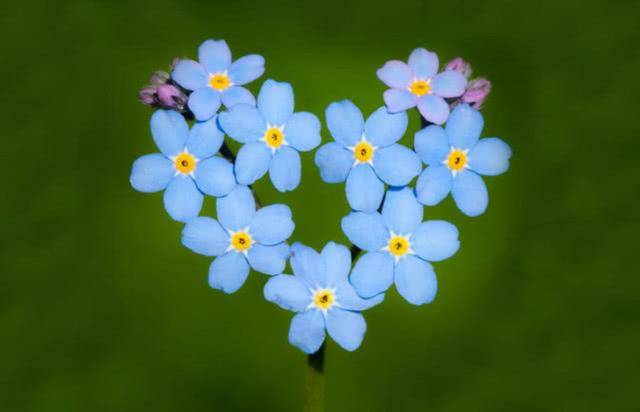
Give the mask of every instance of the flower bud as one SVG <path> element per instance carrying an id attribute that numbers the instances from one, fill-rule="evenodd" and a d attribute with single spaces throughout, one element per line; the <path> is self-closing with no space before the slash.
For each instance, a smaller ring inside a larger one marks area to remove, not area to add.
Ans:
<path id="1" fill-rule="evenodd" d="M 160 104 L 166 107 L 172 108 L 176 108 L 182 110 L 184 106 L 187 101 L 187 96 L 180 90 L 176 86 L 169 84 L 157 86 L 157 94 Z"/>
<path id="2" fill-rule="evenodd" d="M 471 68 L 470 64 L 465 61 L 460 57 L 456 57 L 445 65 L 445 71 L 449 70 L 456 71 L 462 74 L 464 77 L 469 78 L 472 72 L 472 68 Z"/>
<path id="3" fill-rule="evenodd" d="M 144 104 L 149 105 L 153 105 L 155 101 L 155 95 L 156 91 L 155 87 L 146 87 L 142 89 L 141 89 L 138 96 L 140 101 Z"/>
<path id="4" fill-rule="evenodd" d="M 170 77 L 170 76 L 167 72 L 161 71 L 157 71 L 152 74 L 152 75 L 149 81 L 151 85 L 152 85 L 156 86 L 165 84 L 169 81 Z"/>
<path id="5" fill-rule="evenodd" d="M 467 88 L 461 99 L 462 102 L 470 104 L 473 107 L 477 109 L 481 109 L 483 103 L 486 98 L 490 92 L 491 88 L 491 82 L 486 79 L 482 78 L 474 79 L 468 83 Z"/>

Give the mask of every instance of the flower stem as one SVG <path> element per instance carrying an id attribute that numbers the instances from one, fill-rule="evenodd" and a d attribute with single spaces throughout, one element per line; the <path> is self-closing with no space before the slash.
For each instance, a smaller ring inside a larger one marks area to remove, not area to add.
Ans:
<path id="1" fill-rule="evenodd" d="M 324 376 L 324 364 L 325 344 L 323 343 L 319 350 L 313 354 L 307 356 L 307 367 L 305 373 L 304 402 L 304 406 L 303 410 L 306 412 L 324 412 L 324 406 L 325 381 Z"/>

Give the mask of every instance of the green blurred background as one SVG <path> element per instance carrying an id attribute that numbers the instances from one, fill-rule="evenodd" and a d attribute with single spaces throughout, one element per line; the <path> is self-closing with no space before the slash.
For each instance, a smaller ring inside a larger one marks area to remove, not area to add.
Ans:
<path id="1" fill-rule="evenodd" d="M 361 349 L 349 354 L 330 341 L 327 354 L 327 411 L 625 411 L 640 410 L 640 301 L 637 259 L 640 190 L 638 99 L 640 2 L 593 1 L 364 1 L 279 2 L 275 1 L 25 1 L 6 4 L 0 17 L 2 98 L 1 122 L 3 181 L 0 299 L 0 411 L 205 411 L 232 410 L 293 411 L 301 409 L 305 356 L 286 342 L 291 314 L 263 301 L 261 289 L 267 277 L 253 273 L 242 290 L 229 297 L 207 287 L 206 276 L 210 260 L 180 247 L 180 225 L 167 217 L 160 196 L 135 193 L 127 183 L 132 160 L 155 149 L 147 127 L 151 110 L 137 102 L 136 93 L 155 69 L 166 69 L 175 56 L 195 57 L 198 45 L 207 38 L 226 38 L 235 56 L 256 52 L 267 57 L 266 77 L 293 83 L 297 109 L 323 115 L 331 101 L 349 97 L 367 113 L 381 105 L 383 88 L 374 71 L 390 58 L 406 59 L 412 49 L 421 45 L 437 52 L 443 62 L 460 54 L 495 85 L 485 110 L 485 134 L 503 137 L 514 149 L 511 169 L 506 175 L 486 179 L 491 195 L 487 214 L 471 220 L 456 210 L 451 199 L 426 210 L 426 217 L 451 219 L 461 230 L 462 247 L 456 257 L 436 265 L 440 287 L 435 303 L 415 308 L 390 291 L 384 304 L 367 312 L 368 331 Z M 347 208 L 342 186 L 321 183 L 311 152 L 303 155 L 303 183 L 294 193 L 278 194 L 264 178 L 256 187 L 264 203 L 285 202 L 292 207 L 297 226 L 292 238 L 318 248 L 330 240 L 347 242 L 338 225 Z M 207 202 L 204 213 L 213 214 L 213 202 Z M 411 133 L 419 122 L 414 112 Z M 256 93 L 261 80 L 249 86 Z"/>

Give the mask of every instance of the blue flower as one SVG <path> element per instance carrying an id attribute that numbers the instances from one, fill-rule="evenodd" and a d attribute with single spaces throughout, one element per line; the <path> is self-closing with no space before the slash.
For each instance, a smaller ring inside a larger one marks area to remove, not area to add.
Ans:
<path id="1" fill-rule="evenodd" d="M 351 267 L 351 253 L 345 246 L 329 242 L 319 254 L 313 249 L 297 243 L 292 246 L 292 256 L 290 260 L 294 275 L 282 274 L 269 279 L 264 289 L 264 295 L 267 300 L 296 313 L 292 320 L 289 333 L 289 342 L 308 354 L 315 353 L 323 343 L 326 329 L 331 337 L 343 348 L 350 351 L 357 349 L 363 340 L 366 329 L 366 323 L 360 311 L 365 310 L 381 302 L 385 296 L 379 295 L 372 299 L 363 299 L 359 297 L 349 282 L 348 277 Z"/>
<path id="2" fill-rule="evenodd" d="M 391 88 L 386 91 L 383 96 L 389 111 L 393 113 L 407 110 L 416 106 L 425 119 L 436 124 L 442 124 L 447 120 L 449 113 L 449 104 L 443 99 L 461 96 L 465 91 L 467 80 L 462 73 L 452 70 L 446 70 L 438 74 L 439 61 L 437 55 L 423 48 L 417 48 L 411 54 L 407 63 L 396 60 L 389 61 L 377 71 L 378 78 Z"/>
<path id="3" fill-rule="evenodd" d="M 365 123 L 361 111 L 350 101 L 344 100 L 330 104 L 326 111 L 327 125 L 335 141 L 325 144 L 316 152 L 315 161 L 320 170 L 321 178 L 328 183 L 339 183 L 346 180 L 346 195 L 351 209 L 369 212 L 377 210 L 384 196 L 385 183 L 392 186 L 404 186 L 421 172 L 420 160 L 415 152 L 397 143 L 406 131 L 408 120 L 406 112 L 391 114 L 383 106 L 371 114 Z"/>
<path id="4" fill-rule="evenodd" d="M 508 170 L 511 151 L 508 145 L 500 139 L 493 137 L 478 140 L 482 131 L 484 121 L 480 112 L 466 104 L 460 104 L 453 110 L 444 129 L 438 126 L 428 126 L 415 134 L 415 148 L 417 153 L 428 166 L 419 177 L 416 187 L 417 198 L 422 203 L 430 206 L 438 204 L 451 192 L 454 200 L 459 209 L 468 216 L 478 216 L 486 210 L 488 203 L 487 189 L 480 175 L 499 175 Z"/>
<path id="5" fill-rule="evenodd" d="M 357 261 L 351 276 L 351 283 L 361 297 L 370 298 L 384 292 L 394 283 L 399 293 L 411 304 L 418 305 L 431 302 L 435 297 L 437 289 L 437 282 L 434 270 L 430 263 L 451 257 L 459 248 L 458 231 L 451 223 L 436 220 L 423 222 L 423 207 L 417 201 L 411 189 L 407 187 L 388 189 L 381 214 L 377 212 L 371 213 L 353 212 L 342 219 L 342 229 L 351 242 L 360 248 L 368 252 Z"/>
<path id="6" fill-rule="evenodd" d="M 157 110 L 151 117 L 151 132 L 154 140 L 161 153 L 148 154 L 137 159 L 133 165 L 130 178 L 131 185 L 137 190 L 143 192 L 156 192 L 164 190 L 164 201 L 165 209 L 174 220 L 185 221 L 199 214 L 203 201 L 203 193 L 216 197 L 228 194 L 236 185 L 232 164 L 220 156 L 215 156 L 223 142 L 223 132 L 217 127 L 216 116 L 205 122 L 197 123 L 190 129 L 182 114 L 171 110 Z"/>
<path id="7" fill-rule="evenodd" d="M 235 165 L 236 178 L 240 184 L 250 185 L 269 171 L 271 180 L 276 189 L 282 192 L 293 190 L 299 185 L 301 176 L 301 160 L 298 151 L 310 151 L 320 144 L 320 123 L 315 115 L 305 112 L 294 113 L 294 95 L 290 83 L 282 83 L 269 79 L 263 84 L 259 93 L 257 107 L 244 104 L 237 105 L 219 115 L 219 122 L 223 130 L 232 138 L 244 144 L 238 153 Z"/>
<path id="8" fill-rule="evenodd" d="M 209 285 L 228 294 L 237 291 L 244 283 L 248 276 L 250 267 L 257 271 L 270 275 L 281 273 L 284 269 L 291 250 L 285 241 L 292 233 L 295 226 L 291 217 L 291 212 L 288 206 L 280 204 L 263 207 L 256 211 L 255 200 L 250 189 L 245 186 L 238 186 L 226 196 L 218 199 L 216 204 L 218 220 L 207 217 L 197 217 L 187 222 L 182 233 L 182 244 L 198 254 L 216 257 L 209 268 Z"/>
<path id="9" fill-rule="evenodd" d="M 264 73 L 264 57 L 255 54 L 244 56 L 232 63 L 231 53 L 227 44 L 224 40 L 206 40 L 199 48 L 199 63 L 192 60 L 182 60 L 178 62 L 172 73 L 172 78 L 185 89 L 194 91 L 189 97 L 188 106 L 198 120 L 206 120 L 212 117 L 217 111 L 222 103 L 228 108 L 241 103 L 255 105 L 255 100 L 252 94 L 245 88 L 241 86 L 255 80 Z"/>

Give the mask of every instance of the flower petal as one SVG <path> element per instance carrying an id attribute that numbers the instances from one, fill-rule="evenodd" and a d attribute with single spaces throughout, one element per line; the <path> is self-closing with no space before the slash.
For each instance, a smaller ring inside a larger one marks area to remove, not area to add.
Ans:
<path id="1" fill-rule="evenodd" d="M 430 78 L 436 74 L 439 66 L 439 60 L 437 54 L 429 51 L 423 48 L 415 48 L 409 57 L 408 64 L 413 70 L 416 78 L 425 79 Z"/>
<path id="2" fill-rule="evenodd" d="M 200 63 L 205 67 L 208 72 L 212 74 L 224 71 L 230 66 L 232 57 L 230 50 L 225 40 L 208 40 L 203 42 L 198 51 Z"/>
<path id="3" fill-rule="evenodd" d="M 349 250 L 346 246 L 329 241 L 321 251 L 321 256 L 325 264 L 326 272 L 327 284 L 335 286 L 346 280 L 351 269 L 351 254 Z"/>
<path id="4" fill-rule="evenodd" d="M 164 156 L 158 153 L 141 156 L 133 164 L 130 177 L 130 183 L 135 190 L 142 192 L 151 193 L 160 191 L 165 189 L 175 174 L 175 169 L 171 161 Z"/>
<path id="5" fill-rule="evenodd" d="M 445 131 L 449 137 L 449 141 L 451 146 L 461 149 L 466 149 L 471 148 L 475 145 L 479 138 L 483 128 L 484 122 L 483 118 L 479 111 L 466 104 L 460 104 L 453 110 L 445 127 Z"/>
<path id="6" fill-rule="evenodd" d="M 365 123 L 365 136 L 374 146 L 383 147 L 388 146 L 400 140 L 406 131 L 408 123 L 408 117 L 406 112 L 402 112 L 393 114 L 388 112 L 384 105 L 372 113 L 367 119 Z"/>
<path id="7" fill-rule="evenodd" d="M 230 252 L 216 258 L 212 263 L 209 270 L 209 285 L 213 288 L 228 294 L 236 292 L 245 282 L 249 273 L 249 265 L 246 259 L 241 253 L 234 252 Z"/>
<path id="8" fill-rule="evenodd" d="M 217 124 L 217 116 L 214 116 L 210 119 L 203 122 L 196 122 L 191 129 L 186 144 L 187 150 L 197 158 L 202 160 L 212 156 L 219 151 L 224 139 L 224 134 Z"/>
<path id="9" fill-rule="evenodd" d="M 381 180 L 392 186 L 402 186 L 406 185 L 415 177 L 420 173 L 422 167 L 421 162 L 418 156 L 415 152 L 404 146 L 399 144 L 395 144 L 377 150 L 374 157 L 374 170 Z"/>
<path id="10" fill-rule="evenodd" d="M 243 143 L 247 143 L 254 142 L 261 138 L 266 132 L 266 122 L 256 107 L 246 104 L 238 104 L 231 107 L 228 111 L 218 114 L 219 123 L 223 131 L 234 140 Z"/>
<path id="11" fill-rule="evenodd" d="M 453 179 L 452 188 L 452 195 L 455 202 L 459 209 L 467 216 L 474 217 L 484 213 L 488 204 L 488 194 L 487 189 L 481 177 L 473 171 L 464 170 Z"/>
<path id="12" fill-rule="evenodd" d="M 189 128 L 187 122 L 181 114 L 172 110 L 156 110 L 152 116 L 150 122 L 151 133 L 154 141 L 161 152 L 166 156 L 176 155 L 184 149 L 189 133 Z"/>
<path id="13" fill-rule="evenodd" d="M 305 353 L 312 354 L 318 351 L 324 340 L 325 336 L 325 325 L 323 316 L 321 312 L 317 310 L 312 310 L 305 312 L 296 314 L 293 318 L 291 322 L 288 339 L 291 344 L 297 347 Z"/>
<path id="14" fill-rule="evenodd" d="M 186 223 L 182 231 L 182 244 L 189 249 L 196 253 L 208 256 L 217 256 L 225 253 L 230 243 L 229 235 L 219 223 L 219 222 L 209 217 L 195 217 Z"/>
<path id="15" fill-rule="evenodd" d="M 269 246 L 259 244 L 255 244 L 248 250 L 248 260 L 251 267 L 256 271 L 270 275 L 275 275 L 283 272 L 286 264 L 286 261 L 290 253 L 290 247 L 285 243 L 280 243 L 275 245 Z"/>
<path id="16" fill-rule="evenodd" d="M 417 200 L 421 203 L 428 206 L 433 206 L 439 203 L 448 195 L 451 190 L 452 182 L 452 175 L 450 170 L 444 165 L 437 165 L 433 166 L 428 166 L 420 175 L 416 184 L 416 192 Z"/>
<path id="17" fill-rule="evenodd" d="M 319 169 L 322 180 L 327 183 L 339 183 L 344 181 L 347 177 L 354 161 L 353 153 L 334 141 L 321 146 L 316 152 L 315 157 L 315 163 Z"/>
<path id="18" fill-rule="evenodd" d="M 428 165 L 440 165 L 446 158 L 450 150 L 447 134 L 442 127 L 433 125 L 431 125 L 417 132 L 414 139 L 414 147 L 416 152 L 424 163 Z"/>
<path id="19" fill-rule="evenodd" d="M 360 311 L 368 309 L 380 303 L 384 300 L 384 293 L 379 294 L 369 299 L 362 298 L 357 293 L 355 289 L 347 279 L 338 284 L 336 292 L 336 299 L 342 309 L 356 311 Z"/>
<path id="20" fill-rule="evenodd" d="M 299 185 L 301 178 L 301 159 L 299 153 L 293 148 L 285 146 L 278 149 L 274 156 L 269 169 L 269 174 L 271 181 L 276 189 L 281 192 L 284 192 L 293 190 Z"/>
<path id="21" fill-rule="evenodd" d="M 433 220 L 422 223 L 413 234 L 411 238 L 411 244 L 412 248 L 417 255 L 426 260 L 432 262 L 440 261 L 448 258 L 454 255 L 460 247 L 460 243 L 458 239 L 458 230 L 454 225 L 448 222 L 440 220 Z"/>
<path id="22" fill-rule="evenodd" d="M 320 130 L 321 126 L 320 122 L 316 116 L 310 113 L 304 112 L 299 112 L 293 114 L 286 123 L 285 132 L 285 140 L 298 151 L 308 151 L 313 149 L 318 146 L 321 142 Z"/>
<path id="23" fill-rule="evenodd" d="M 433 94 L 428 94 L 418 99 L 418 109 L 423 117 L 427 120 L 438 125 L 443 124 L 449 116 L 449 106 L 444 99 Z"/>
<path id="24" fill-rule="evenodd" d="M 194 178 L 199 189 L 204 193 L 211 196 L 218 197 L 227 195 L 236 185 L 236 181 L 233 170 L 233 164 L 227 160 L 219 156 L 214 156 L 199 162 L 194 172 Z"/>
<path id="25" fill-rule="evenodd" d="M 291 248 L 291 254 L 290 263 L 296 277 L 300 278 L 309 288 L 323 287 L 326 283 L 326 268 L 324 262 L 321 257 L 315 250 L 300 243 L 294 243 Z"/>
<path id="26" fill-rule="evenodd" d="M 248 187 L 244 186 L 238 185 L 227 195 L 216 200 L 216 208 L 219 221 L 225 229 L 234 231 L 246 229 L 250 224 L 256 212 L 255 200 L 251 191 Z"/>
<path id="27" fill-rule="evenodd" d="M 404 89 L 408 88 L 414 77 L 413 70 L 404 62 L 397 60 L 393 60 L 386 62 L 382 68 L 378 69 L 376 73 L 379 79 L 388 86 L 393 88 Z"/>
<path id="28" fill-rule="evenodd" d="M 388 252 L 370 252 L 362 256 L 356 263 L 352 272 L 350 280 L 358 295 L 364 298 L 371 298 L 384 292 L 393 284 L 394 276 L 394 260 Z"/>
<path id="29" fill-rule="evenodd" d="M 353 146 L 361 137 L 364 131 L 364 121 L 363 116 L 358 107 L 348 100 L 342 100 L 342 101 L 331 103 L 327 108 L 325 113 L 326 117 L 327 126 L 334 140 L 344 147 Z"/>
<path id="30" fill-rule="evenodd" d="M 476 145 L 470 150 L 468 158 L 469 164 L 472 170 L 482 175 L 490 175 L 492 176 L 501 174 L 507 171 L 509 167 L 509 160 L 512 153 L 510 148 L 505 142 L 498 138 L 481 138 Z"/>
<path id="31" fill-rule="evenodd" d="M 352 209 L 361 211 L 370 212 L 376 211 L 382 201 L 384 194 L 384 183 L 378 177 L 371 166 L 367 164 L 360 164 L 352 168 L 347 178 L 345 189 L 348 202 Z"/>
<path id="32" fill-rule="evenodd" d="M 385 246 L 389 237 L 389 232 L 385 225 L 381 214 L 377 212 L 370 213 L 356 212 L 352 212 L 341 220 L 341 226 L 344 233 L 351 242 L 361 249 L 368 251 L 377 251 Z"/>
<path id="33" fill-rule="evenodd" d="M 382 211 L 382 214 L 385 225 L 391 230 L 398 234 L 408 234 L 414 231 L 422 221 L 423 217 L 423 206 L 419 204 L 414 195 L 413 190 L 407 187 L 401 188 L 391 188 L 387 191 Z"/>
<path id="34" fill-rule="evenodd" d="M 260 77 L 265 72 L 265 60 L 263 56 L 255 54 L 244 56 L 233 62 L 230 67 L 228 73 L 233 84 L 239 85 L 243 85 L 252 81 Z"/>
<path id="35" fill-rule="evenodd" d="M 417 97 L 408 90 L 398 89 L 387 89 L 383 94 L 384 101 L 389 112 L 391 113 L 395 113 L 407 110 L 416 106 L 417 104 Z"/>
<path id="36" fill-rule="evenodd" d="M 293 113 L 294 109 L 294 97 L 293 90 L 290 84 L 285 82 L 279 82 L 269 79 L 264 82 L 258 95 L 258 108 L 268 123 L 276 126 L 280 126 L 286 123 Z"/>
<path id="37" fill-rule="evenodd" d="M 431 303 L 435 298 L 437 291 L 437 279 L 432 266 L 427 262 L 415 256 L 408 256 L 399 261 L 395 269 L 395 281 L 396 287 L 400 295 L 413 305 L 421 305 L 427 303 Z"/>
<path id="38" fill-rule="evenodd" d="M 235 165 L 235 172 L 238 183 L 245 185 L 251 184 L 263 176 L 268 170 L 272 160 L 272 155 L 271 151 L 263 141 L 248 143 L 241 147 L 237 155 Z"/>
<path id="39" fill-rule="evenodd" d="M 439 96 L 447 98 L 459 97 L 465 92 L 467 81 L 463 74 L 457 71 L 449 70 L 438 74 L 432 80 L 431 85 L 433 93 Z"/>
<path id="40" fill-rule="evenodd" d="M 284 241 L 292 235 L 295 225 L 292 219 L 292 214 L 290 208 L 283 204 L 275 204 L 260 208 L 256 213 L 250 225 L 251 236 L 259 243 L 267 245 L 273 245 Z"/>
<path id="41" fill-rule="evenodd" d="M 172 180 L 167 187 L 164 193 L 164 201 L 165 209 L 174 220 L 184 222 L 198 215 L 201 209 L 203 202 L 203 195 L 197 188 L 195 183 L 191 177 L 184 175 L 179 175 Z"/>
<path id="42" fill-rule="evenodd" d="M 331 310 L 327 313 L 326 322 L 327 331 L 334 341 L 343 348 L 349 351 L 354 351 L 361 345 L 366 331 L 366 324 L 363 315 L 359 313 L 336 308 Z"/>
<path id="43" fill-rule="evenodd" d="M 208 74 L 202 65 L 192 60 L 181 60 L 176 65 L 171 75 L 172 78 L 181 86 L 188 90 L 195 90 L 207 86 Z"/>
<path id="44" fill-rule="evenodd" d="M 311 301 L 312 297 L 308 287 L 295 276 L 280 274 L 269 279 L 265 285 L 263 292 L 265 299 L 270 302 L 274 303 L 286 310 L 297 312 L 305 311 Z"/>
<path id="45" fill-rule="evenodd" d="M 204 121 L 210 119 L 219 109 L 221 102 L 220 93 L 208 87 L 204 87 L 197 89 L 189 96 L 188 103 L 188 107 L 193 113 L 196 119 L 200 121 Z"/>
<path id="46" fill-rule="evenodd" d="M 252 106 L 256 106 L 256 101 L 252 93 L 247 89 L 241 86 L 233 86 L 223 91 L 221 95 L 222 103 L 228 108 L 232 107 L 237 104 L 247 104 Z"/>

